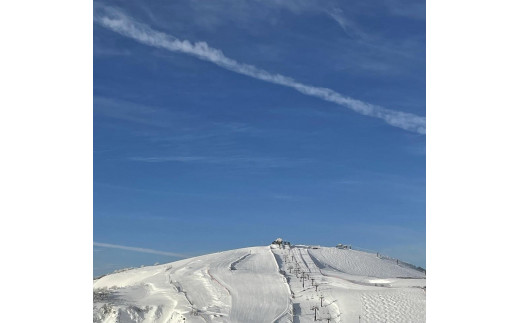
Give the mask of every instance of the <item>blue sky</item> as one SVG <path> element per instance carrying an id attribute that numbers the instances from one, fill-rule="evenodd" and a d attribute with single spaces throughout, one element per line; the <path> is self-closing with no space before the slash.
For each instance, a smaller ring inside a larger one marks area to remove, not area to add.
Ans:
<path id="1" fill-rule="evenodd" d="M 379 251 L 424 267 L 425 263 L 425 37 L 424 2 L 420 1 L 249 1 L 127 1 L 94 2 L 94 274 L 99 275 L 121 267 L 172 261 L 181 257 L 268 243 L 280 236 L 292 242 L 331 245 L 342 243 Z"/>

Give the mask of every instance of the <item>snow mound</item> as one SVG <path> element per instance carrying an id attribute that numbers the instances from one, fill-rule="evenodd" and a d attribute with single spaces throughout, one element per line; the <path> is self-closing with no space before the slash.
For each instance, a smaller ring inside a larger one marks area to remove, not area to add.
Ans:
<path id="1" fill-rule="evenodd" d="M 272 246 L 244 248 L 196 257 L 167 264 L 133 269 L 104 276 L 94 281 L 94 299 L 93 314 L 94 322 L 244 322 L 314 322 L 314 318 L 334 322 L 358 322 L 360 317 L 362 322 L 425 322 L 425 275 L 421 272 L 400 266 L 389 260 L 379 259 L 376 255 L 352 250 L 340 250 L 335 248 L 304 246 L 270 245 Z"/>
<path id="2" fill-rule="evenodd" d="M 325 269 L 330 269 L 353 275 L 379 277 L 383 278 L 392 277 L 421 278 L 425 277 L 424 273 L 408 267 L 401 266 L 395 261 L 380 258 L 375 254 L 349 249 L 325 248 L 321 248 L 316 250 L 312 249 L 308 251 L 310 255 L 320 268 Z"/>

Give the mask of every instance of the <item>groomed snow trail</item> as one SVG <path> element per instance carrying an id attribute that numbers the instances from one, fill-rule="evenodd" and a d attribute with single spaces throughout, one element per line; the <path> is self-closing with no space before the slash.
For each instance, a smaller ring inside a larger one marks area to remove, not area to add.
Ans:
<path id="1" fill-rule="evenodd" d="M 392 261 L 381 259 L 374 254 L 352 250 L 307 246 L 286 247 L 282 248 L 273 248 L 276 259 L 289 284 L 293 297 L 293 304 L 294 322 L 315 322 L 315 316 L 317 321 L 337 322 L 425 322 L 425 275 L 421 272 L 405 267 L 401 267 Z"/>
<path id="2" fill-rule="evenodd" d="M 417 323 L 425 321 L 425 274 L 409 268 L 402 267 L 392 261 L 379 258 L 374 254 L 357 251 L 324 247 L 271 245 L 233 250 L 187 259 L 163 265 L 139 268 L 105 276 L 94 281 L 94 322 L 159 322 L 236 322 L 240 323 L 259 322 L 314 322 L 314 316 L 320 322 L 412 322 Z"/>
<path id="3" fill-rule="evenodd" d="M 290 296 L 283 277 L 278 271 L 278 267 L 268 246 L 233 250 L 184 260 L 164 265 L 141 268 L 105 276 L 94 282 L 94 322 L 259 322 L 271 322 L 282 319 L 287 310 Z M 96 299 L 96 294 L 105 296 Z"/>

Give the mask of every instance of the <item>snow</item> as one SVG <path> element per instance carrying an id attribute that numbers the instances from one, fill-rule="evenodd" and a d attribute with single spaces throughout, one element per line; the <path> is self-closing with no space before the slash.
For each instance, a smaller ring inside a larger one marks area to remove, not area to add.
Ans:
<path id="1" fill-rule="evenodd" d="M 399 265 L 391 260 L 381 259 L 374 254 L 354 250 L 300 245 L 291 247 L 272 245 L 232 250 L 183 260 L 167 264 L 134 269 L 105 276 L 94 281 L 94 322 L 314 322 L 314 314 L 319 321 L 342 322 L 425 322 L 425 273 Z"/>

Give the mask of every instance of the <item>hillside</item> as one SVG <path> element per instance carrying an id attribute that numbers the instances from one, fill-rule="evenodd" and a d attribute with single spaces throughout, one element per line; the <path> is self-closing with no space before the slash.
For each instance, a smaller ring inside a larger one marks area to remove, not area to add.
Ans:
<path id="1" fill-rule="evenodd" d="M 272 245 L 239 249 L 201 256 L 161 265 L 139 268 L 104 276 L 94 281 L 94 322 L 304 322 L 314 322 L 315 314 L 317 320 L 327 322 L 425 322 L 425 274 L 389 259 L 382 259 L 375 254 L 355 250 L 324 247 L 298 246 L 284 246 Z"/>

